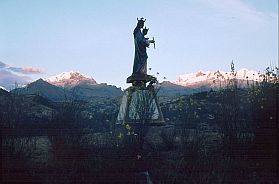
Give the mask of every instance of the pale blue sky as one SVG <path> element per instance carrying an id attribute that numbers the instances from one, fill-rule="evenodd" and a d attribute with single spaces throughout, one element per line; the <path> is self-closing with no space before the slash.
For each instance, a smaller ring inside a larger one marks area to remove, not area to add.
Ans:
<path id="1" fill-rule="evenodd" d="M 104 82 L 127 88 L 126 79 L 132 72 L 134 49 L 132 32 L 137 23 L 136 18 L 144 16 L 147 20 L 145 25 L 150 28 L 148 36 L 152 38 L 154 35 L 156 42 L 156 50 L 151 47 L 148 51 L 149 58 L 148 66 L 152 68 L 151 74 L 160 73 L 159 80 L 166 76 L 168 80 L 174 81 L 178 75 L 203 70 L 224 70 L 229 71 L 231 59 L 235 61 L 236 69 L 246 68 L 258 71 L 264 69 L 271 64 L 278 65 L 278 0 L 156 0 L 142 0 L 138 1 L 124 0 L 95 1 L 91 0 L 81 0 L 77 1 L 65 0 L 0 0 L 0 61 L 8 66 L 17 67 L 33 67 L 43 69 L 45 74 L 27 75 L 35 79 L 41 77 L 45 78 L 65 71 L 76 70 L 91 76 L 99 83 Z"/>

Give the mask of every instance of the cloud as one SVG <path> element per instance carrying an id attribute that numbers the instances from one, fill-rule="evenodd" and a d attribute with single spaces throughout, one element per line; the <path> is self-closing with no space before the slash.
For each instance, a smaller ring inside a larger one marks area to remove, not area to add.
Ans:
<path id="1" fill-rule="evenodd" d="M 3 69 L 18 73 L 23 74 L 44 74 L 45 72 L 46 71 L 40 68 L 32 67 L 18 67 L 10 66 L 0 61 L 0 68 L 5 68 Z"/>
<path id="2" fill-rule="evenodd" d="M 38 74 L 42 74 L 46 72 L 42 69 L 33 67 L 25 67 L 24 66 L 23 71 L 27 73 Z"/>
<path id="3" fill-rule="evenodd" d="M 20 86 L 30 83 L 32 80 L 32 78 L 25 75 L 41 74 L 45 73 L 43 69 L 34 67 L 17 67 L 8 65 L 3 62 L 0 61 L 0 86 L 1 86 L 9 90 L 9 89 L 13 89 L 15 88 L 15 84 L 17 84 Z"/>
<path id="4" fill-rule="evenodd" d="M 6 64 L 0 61 L 0 68 L 5 68 L 6 66 Z"/>
<path id="5" fill-rule="evenodd" d="M 9 90 L 15 88 L 15 84 L 18 84 L 19 86 L 27 84 L 33 80 L 30 77 L 26 76 L 20 76 L 16 74 L 6 70 L 4 70 L 0 68 L 0 86 L 1 86 Z"/>
<path id="6" fill-rule="evenodd" d="M 40 69 L 41 68 L 29 67 L 21 67 L 23 68 L 19 67 L 9 67 L 6 69 L 8 69 L 14 72 L 25 74 L 43 74 L 44 72 L 44 70 Z"/>

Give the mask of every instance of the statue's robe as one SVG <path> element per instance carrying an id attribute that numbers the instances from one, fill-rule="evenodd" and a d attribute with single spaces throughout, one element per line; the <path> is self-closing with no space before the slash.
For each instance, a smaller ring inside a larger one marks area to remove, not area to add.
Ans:
<path id="1" fill-rule="evenodd" d="M 135 50 L 134 63 L 133 70 L 133 74 L 147 74 L 147 61 L 148 55 L 147 57 L 146 47 L 150 46 L 149 45 L 149 43 L 147 39 L 146 40 L 140 29 L 136 27 L 134 31 L 134 38 Z"/>

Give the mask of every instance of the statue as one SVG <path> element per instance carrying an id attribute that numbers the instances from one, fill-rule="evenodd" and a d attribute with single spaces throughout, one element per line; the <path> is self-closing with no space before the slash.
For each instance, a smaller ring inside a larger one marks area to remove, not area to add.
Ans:
<path id="1" fill-rule="evenodd" d="M 147 20 L 142 18 L 141 19 L 137 19 L 138 21 L 136 28 L 135 28 L 133 33 L 134 37 L 135 51 L 134 61 L 133 70 L 133 74 L 142 74 L 147 75 L 147 60 L 148 56 L 146 50 L 147 46 L 148 48 L 151 42 L 155 44 L 154 38 L 153 40 L 149 40 L 149 38 L 146 38 L 145 35 L 147 35 L 149 29 L 145 28 L 143 28 L 144 26 L 144 22 Z"/>
<path id="2" fill-rule="evenodd" d="M 132 143 L 128 149 L 132 150 L 130 157 L 134 159 L 133 170 L 135 171 L 135 183 L 143 183 L 140 181 L 150 181 L 147 167 L 148 165 L 145 161 L 144 157 L 147 155 L 143 145 L 150 126 L 163 126 L 165 122 L 163 116 L 158 100 L 156 95 L 158 91 L 154 84 L 157 83 L 156 77 L 147 74 L 147 57 L 146 48 L 149 47 L 150 43 L 153 43 L 155 49 L 155 41 L 145 37 L 147 34 L 149 29 L 144 26 L 145 19 L 141 18 L 142 19 L 137 19 L 138 21 L 137 25 L 133 33 L 134 36 L 135 52 L 133 71 L 132 75 L 127 78 L 127 83 L 132 83 L 132 86 L 124 90 L 124 92 L 118 115 L 116 124 L 121 126 L 120 127 L 119 131 L 121 131 L 126 135 L 125 139 Z M 144 174 L 144 178 L 139 178 L 142 174 Z"/>

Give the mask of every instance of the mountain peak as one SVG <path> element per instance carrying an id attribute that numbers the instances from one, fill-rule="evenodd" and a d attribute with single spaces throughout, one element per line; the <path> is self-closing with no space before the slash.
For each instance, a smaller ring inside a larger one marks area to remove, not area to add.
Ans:
<path id="1" fill-rule="evenodd" d="M 53 76 L 47 79 L 47 82 L 54 85 L 64 87 L 68 87 L 70 88 L 81 84 L 94 85 L 98 83 L 93 79 L 93 78 L 80 73 L 81 72 L 75 71 L 71 71 L 67 72 L 64 72 L 60 74 Z"/>
<path id="2" fill-rule="evenodd" d="M 42 83 L 47 82 L 45 81 L 41 78 L 40 78 L 37 80 L 33 82 Z"/>
<path id="3" fill-rule="evenodd" d="M 32 88 L 38 88 L 39 85 L 39 88 L 43 87 L 54 86 L 41 78 L 37 80 L 28 84 L 25 86 L 23 87 Z M 55 85 L 54 87 L 56 87 Z"/>
<path id="4" fill-rule="evenodd" d="M 193 87 L 198 86 L 210 84 L 214 85 L 213 83 L 217 81 L 221 82 L 226 83 L 226 81 L 230 79 L 235 78 L 239 80 L 255 80 L 253 81 L 259 80 L 259 76 L 258 72 L 244 68 L 242 68 L 235 73 L 235 77 L 231 72 L 220 71 L 222 70 L 212 71 L 208 71 L 204 72 L 200 70 L 199 72 L 194 73 L 179 75 L 176 80 L 175 83 L 176 84 L 189 87 Z"/>

